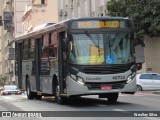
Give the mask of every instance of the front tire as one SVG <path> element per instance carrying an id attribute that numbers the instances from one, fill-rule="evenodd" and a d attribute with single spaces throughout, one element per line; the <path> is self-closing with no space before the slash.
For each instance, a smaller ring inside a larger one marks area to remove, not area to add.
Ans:
<path id="1" fill-rule="evenodd" d="M 41 100 L 42 99 L 42 95 L 35 95 L 35 99 L 37 100 Z"/>
<path id="2" fill-rule="evenodd" d="M 60 96 L 60 88 L 58 84 L 56 87 L 56 92 L 55 99 L 58 104 L 65 104 L 67 99 L 66 97 Z"/>
<path id="3" fill-rule="evenodd" d="M 108 93 L 107 96 L 108 102 L 112 104 L 116 103 L 119 95 L 119 93 Z"/>
<path id="4" fill-rule="evenodd" d="M 27 83 L 26 81 L 27 85 L 26 83 L 27 94 L 27 98 L 31 100 L 34 99 L 35 95 L 35 93 L 30 91 L 32 90 L 31 89 L 29 80 L 27 78 Z"/>

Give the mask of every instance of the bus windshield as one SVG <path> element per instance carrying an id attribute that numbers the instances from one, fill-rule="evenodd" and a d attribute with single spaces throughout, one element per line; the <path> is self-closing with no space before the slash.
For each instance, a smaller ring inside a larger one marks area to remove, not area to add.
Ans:
<path id="1" fill-rule="evenodd" d="M 130 63 L 134 61 L 133 52 L 133 47 L 130 33 L 111 33 L 95 34 L 91 34 L 86 31 L 85 33 L 81 34 L 72 34 L 72 38 L 73 38 L 70 42 L 69 59 L 71 63 L 76 64 L 83 64 L 87 65 L 94 64 L 123 64 Z"/>

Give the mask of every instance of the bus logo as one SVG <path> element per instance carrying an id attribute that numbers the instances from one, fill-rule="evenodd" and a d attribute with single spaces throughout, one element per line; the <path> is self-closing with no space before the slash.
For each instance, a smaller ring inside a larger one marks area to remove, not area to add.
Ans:
<path id="1" fill-rule="evenodd" d="M 97 77 L 93 78 L 86 78 L 86 80 L 101 80 L 101 78 L 100 77 Z"/>

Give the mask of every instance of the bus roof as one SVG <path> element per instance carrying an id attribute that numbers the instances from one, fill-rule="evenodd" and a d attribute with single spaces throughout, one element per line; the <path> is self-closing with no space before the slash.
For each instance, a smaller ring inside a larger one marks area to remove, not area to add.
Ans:
<path id="1" fill-rule="evenodd" d="M 88 17 L 80 18 L 68 19 L 64 21 L 57 23 L 49 24 L 45 26 L 43 26 L 44 24 L 37 27 L 35 27 L 39 29 L 34 29 L 34 30 L 28 33 L 25 33 L 15 38 L 15 41 L 17 41 L 32 37 L 40 34 L 43 34 L 55 29 L 57 26 L 63 25 L 67 22 L 81 20 L 104 20 L 108 19 L 117 20 L 128 20 L 128 18 L 120 17 L 114 17 L 107 16 L 103 17 Z"/>
<path id="2" fill-rule="evenodd" d="M 44 23 L 46 24 L 42 24 L 34 28 L 33 30 L 37 30 L 42 29 L 51 25 L 56 24 L 54 23 Z"/>
<path id="3" fill-rule="evenodd" d="M 77 18 L 71 20 L 98 20 L 96 19 L 101 20 L 106 19 L 110 19 L 114 20 L 115 18 L 115 20 L 120 19 L 128 19 L 128 17 L 115 17 L 107 16 L 104 16 L 100 17 L 91 17 Z"/>

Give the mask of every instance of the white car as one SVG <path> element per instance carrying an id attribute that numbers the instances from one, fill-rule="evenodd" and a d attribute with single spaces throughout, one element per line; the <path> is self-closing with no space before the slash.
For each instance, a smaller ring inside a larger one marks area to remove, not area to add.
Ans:
<path id="1" fill-rule="evenodd" d="M 10 94 L 19 95 L 23 93 L 18 89 L 16 85 L 4 85 L 2 92 L 1 90 L 1 95 L 12 95 Z"/>
<path id="2" fill-rule="evenodd" d="M 137 91 L 152 90 L 160 90 L 160 74 L 156 73 L 144 73 L 140 74 L 137 74 L 136 77 Z"/>

